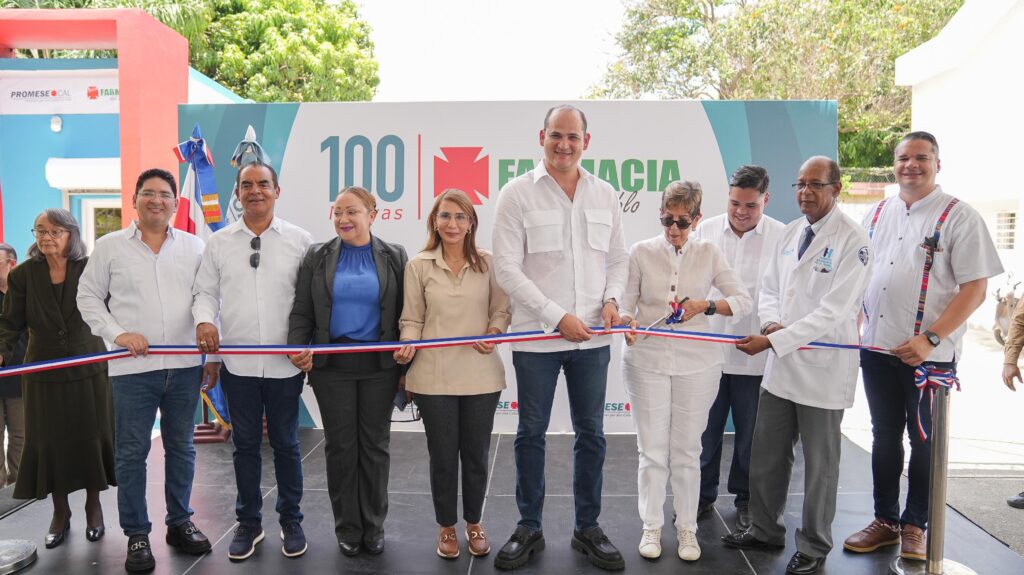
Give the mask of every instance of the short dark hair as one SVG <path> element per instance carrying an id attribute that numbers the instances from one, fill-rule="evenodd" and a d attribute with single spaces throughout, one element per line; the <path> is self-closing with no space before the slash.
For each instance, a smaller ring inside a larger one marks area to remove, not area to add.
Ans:
<path id="1" fill-rule="evenodd" d="M 237 189 L 240 185 L 240 181 L 241 173 L 246 169 L 263 167 L 268 169 L 272 175 L 272 181 L 275 188 L 279 188 L 278 179 L 278 175 L 275 169 L 271 165 L 257 161 L 241 166 L 237 172 L 235 186 Z"/>
<path id="2" fill-rule="evenodd" d="M 767 192 L 769 183 L 769 177 L 765 168 L 755 165 L 742 165 L 733 174 L 729 183 L 730 187 L 749 189 L 755 189 L 762 195 Z"/>
<path id="3" fill-rule="evenodd" d="M 583 132 L 586 135 L 588 123 L 585 115 L 581 110 L 574 106 L 569 104 L 561 104 L 553 107 L 548 110 L 544 118 L 543 129 L 547 130 L 549 121 L 554 112 L 562 110 L 570 110 L 575 112 L 581 117 Z"/>
<path id="4" fill-rule="evenodd" d="M 906 142 L 912 140 L 921 140 L 929 142 L 933 148 L 933 152 L 937 158 L 939 154 L 939 146 L 936 137 L 932 134 L 926 131 L 913 131 L 904 136 L 901 140 L 900 143 Z"/>
<path id="5" fill-rule="evenodd" d="M 15 249 L 10 245 L 6 243 L 0 243 L 0 251 L 7 253 L 7 259 L 13 260 L 17 260 L 17 253 Z"/>
<path id="6" fill-rule="evenodd" d="M 174 195 L 177 196 L 178 190 L 174 176 L 169 172 L 160 168 L 151 168 L 142 172 L 138 177 L 135 188 L 135 196 L 141 191 L 145 181 L 154 178 L 158 178 L 164 180 L 170 187 Z"/>

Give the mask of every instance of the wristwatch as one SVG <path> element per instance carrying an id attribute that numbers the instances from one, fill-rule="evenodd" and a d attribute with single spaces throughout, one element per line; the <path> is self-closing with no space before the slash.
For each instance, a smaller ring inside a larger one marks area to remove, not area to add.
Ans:
<path id="1" fill-rule="evenodd" d="M 939 346 L 941 342 L 941 338 L 933 332 L 925 329 L 922 333 L 933 347 Z"/>
<path id="2" fill-rule="evenodd" d="M 603 305 L 611 304 L 615 307 L 617 311 L 619 310 L 619 306 L 615 298 L 609 298 L 605 300 L 604 299 Z"/>
<path id="3" fill-rule="evenodd" d="M 708 307 L 704 313 L 705 315 L 712 316 L 716 314 L 716 304 L 714 300 L 708 300 Z"/>

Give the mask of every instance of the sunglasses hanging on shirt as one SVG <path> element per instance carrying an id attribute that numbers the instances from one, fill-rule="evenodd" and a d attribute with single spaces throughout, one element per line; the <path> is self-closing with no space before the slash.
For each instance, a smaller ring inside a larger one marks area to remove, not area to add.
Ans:
<path id="1" fill-rule="evenodd" d="M 249 263 L 250 263 L 251 268 L 258 269 L 260 261 L 261 238 L 257 236 L 251 239 L 250 244 L 251 249 L 256 251 L 250 255 Z"/>

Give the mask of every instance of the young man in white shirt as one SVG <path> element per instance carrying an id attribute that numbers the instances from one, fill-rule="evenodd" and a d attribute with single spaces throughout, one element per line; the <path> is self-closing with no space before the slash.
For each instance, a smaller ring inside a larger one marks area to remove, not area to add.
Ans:
<path id="1" fill-rule="evenodd" d="M 178 204 L 177 188 L 173 175 L 163 169 L 149 169 L 138 177 L 133 203 L 139 217 L 126 228 L 99 238 L 81 277 L 77 298 L 78 308 L 94 334 L 103 338 L 111 348 L 127 348 L 134 357 L 112 360 L 109 364 L 115 412 L 116 468 L 120 525 L 129 542 L 125 566 L 127 571 L 148 571 L 156 566 L 148 536 L 152 527 L 148 517 L 146 497 L 146 462 L 151 446 L 151 434 L 158 409 L 161 415 L 161 437 L 165 458 L 166 542 L 191 554 L 202 555 L 212 548 L 209 541 L 190 519 L 194 512 L 189 504 L 195 468 L 194 417 L 202 379 L 201 355 L 148 355 L 149 345 L 194 344 L 192 287 L 205 244 L 196 236 L 169 226 Z"/>
<path id="2" fill-rule="evenodd" d="M 242 167 L 237 174 L 237 196 L 243 207 L 243 217 L 212 236 L 206 246 L 195 284 L 194 311 L 198 348 L 205 353 L 216 353 L 221 343 L 236 345 L 279 345 L 287 341 L 289 316 L 295 296 L 295 287 L 301 260 L 313 240 L 308 232 L 274 216 L 274 205 L 280 194 L 276 172 L 268 165 L 256 162 Z M 301 523 L 302 470 L 298 436 L 299 402 L 305 375 L 283 355 L 224 355 L 220 379 L 228 401 L 234 448 L 233 460 L 238 494 L 235 508 L 238 524 L 227 556 L 235 562 L 249 558 L 265 536 L 262 528 L 261 455 L 263 420 L 265 412 L 269 442 L 273 450 L 278 492 L 276 509 L 281 527 L 282 553 L 290 558 L 300 556 L 308 549 Z"/>
<path id="3" fill-rule="evenodd" d="M 861 366 L 872 422 L 872 469 L 875 519 L 865 528 L 847 538 L 843 548 L 855 552 L 867 552 L 899 542 L 903 559 L 926 560 L 926 537 L 929 497 L 930 442 L 918 429 L 919 418 L 923 433 L 930 435 L 931 415 L 927 406 L 919 410 L 919 392 L 915 385 L 915 369 L 923 365 L 931 369 L 956 369 L 968 317 L 984 301 L 988 278 L 1003 272 L 996 248 L 980 215 L 967 204 L 946 193 L 934 182 L 941 166 L 936 138 L 928 132 L 911 132 L 895 147 L 893 170 L 899 186 L 898 197 L 884 199 L 867 212 L 863 225 L 868 231 L 876 261 L 864 301 L 863 344 L 883 348 L 888 352 L 861 351 Z M 903 430 L 909 432 L 911 445 L 906 506 L 900 514 L 900 482 L 904 463 Z"/>
<path id="4" fill-rule="evenodd" d="M 576 439 L 574 449 L 575 528 L 571 544 L 601 569 L 624 569 L 624 559 L 598 526 L 601 503 L 602 472 L 606 448 L 603 430 L 603 417 L 611 337 L 596 335 L 588 326 L 602 325 L 606 328 L 619 323 L 618 303 L 626 281 L 628 260 L 621 223 L 621 210 L 614 190 L 578 165 L 590 139 L 584 114 L 573 106 L 563 105 L 548 110 L 540 136 L 545 158 L 535 169 L 513 180 L 502 189 L 496 210 L 493 239 L 495 276 L 501 288 L 510 295 L 512 307 L 511 331 L 558 330 L 563 339 L 512 344 L 519 403 L 519 424 L 515 446 L 519 526 L 495 558 L 495 567 L 508 570 L 522 566 L 544 548 L 542 517 L 544 494 L 545 438 L 559 372 L 564 370 Z"/>
<path id="5" fill-rule="evenodd" d="M 763 213 L 770 197 L 768 173 L 762 166 L 743 165 L 731 177 L 726 213 L 703 221 L 695 231 L 696 237 L 707 240 L 721 248 L 733 269 L 741 279 L 753 300 L 754 313 L 731 317 L 716 315 L 710 317 L 711 332 L 742 336 L 758 331 L 758 292 L 769 261 L 785 225 Z M 735 496 L 734 503 L 736 510 L 735 526 L 738 531 L 744 531 L 750 526 L 749 503 L 749 477 L 750 451 L 766 355 L 749 356 L 731 347 L 727 347 L 718 394 L 710 410 L 707 425 L 702 437 L 700 500 L 698 504 L 698 517 L 712 510 L 718 494 L 723 435 L 730 411 L 735 429 L 733 452 L 728 481 L 728 491 Z M 717 299 L 722 295 L 715 290 L 710 297 Z"/>
<path id="6" fill-rule="evenodd" d="M 750 529 L 722 537 L 724 544 L 739 549 L 784 548 L 787 528 L 783 520 L 797 441 L 802 442 L 805 480 L 801 527 L 796 530 L 796 552 L 787 564 L 787 574 L 808 575 L 818 571 L 833 546 L 831 526 L 835 514 L 841 446 L 840 426 L 845 409 L 853 405 L 858 361 L 856 349 L 799 349 L 812 341 L 845 344 L 857 344 L 857 318 L 870 268 L 867 235 L 861 227 L 835 206 L 842 186 L 838 164 L 826 157 L 816 156 L 803 163 L 794 186 L 799 207 L 804 216 L 787 225 L 773 253 L 759 296 L 760 335 L 751 335 L 737 341 L 737 348 L 751 356 L 769 349 L 752 442 L 750 470 Z"/>

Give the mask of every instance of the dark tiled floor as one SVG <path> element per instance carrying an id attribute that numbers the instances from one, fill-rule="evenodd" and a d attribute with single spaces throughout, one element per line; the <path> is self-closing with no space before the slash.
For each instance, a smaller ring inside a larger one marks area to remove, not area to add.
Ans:
<path id="1" fill-rule="evenodd" d="M 290 560 L 280 553 L 279 529 L 273 509 L 276 498 L 270 449 L 264 446 L 265 529 L 267 537 L 251 560 L 232 564 L 225 556 L 233 527 L 234 485 L 230 444 L 198 445 L 197 475 L 192 498 L 197 522 L 215 544 L 212 554 L 197 558 L 170 551 L 162 541 L 163 463 L 159 439 L 150 456 L 149 506 L 156 525 L 152 534 L 158 574 L 226 574 L 254 575 L 288 573 L 495 573 L 492 556 L 473 560 L 466 552 L 456 561 L 443 561 L 434 554 L 436 528 L 429 491 L 425 442 L 421 433 L 395 432 L 392 437 L 392 460 L 386 552 L 378 557 L 344 558 L 336 548 L 326 482 L 322 432 L 304 429 L 301 433 L 305 477 L 304 526 L 311 547 L 304 557 Z M 635 552 L 641 527 L 636 508 L 636 449 L 633 435 L 608 436 L 609 450 L 605 469 L 602 526 L 626 556 L 626 573 L 681 573 L 736 574 L 781 573 L 794 550 L 792 532 L 799 524 L 804 480 L 799 450 L 785 520 L 791 531 L 786 551 L 742 553 L 725 549 L 718 540 L 733 525 L 734 513 L 731 495 L 722 495 L 713 514 L 700 521 L 698 535 L 704 554 L 699 562 L 686 564 L 674 557 L 674 533 L 670 526 L 663 534 L 664 558 L 646 562 Z M 48 501 L 36 502 L 17 508 L 7 489 L 0 492 L 0 539 L 29 538 L 39 545 L 39 559 L 27 573 L 122 573 L 126 539 L 117 527 L 116 490 L 105 491 L 103 499 L 109 533 L 98 544 L 84 540 L 84 493 L 72 495 L 74 514 L 69 540 L 56 550 L 44 550 L 42 542 L 52 509 Z M 549 436 L 545 521 L 546 551 L 519 573 L 543 574 L 600 573 L 569 546 L 573 522 L 573 502 L 571 494 L 572 436 Z M 895 548 L 868 555 L 854 555 L 841 551 L 841 540 L 871 520 L 870 455 L 844 439 L 838 511 L 833 527 L 837 545 L 821 574 L 885 574 Z M 1024 572 L 1024 559 L 949 508 L 945 555 L 985 574 L 1018 574 Z M 483 518 L 496 549 L 503 543 L 517 521 L 512 435 L 501 435 L 492 440 L 493 471 Z M 728 436 L 723 461 L 730 461 L 732 436 Z"/>

